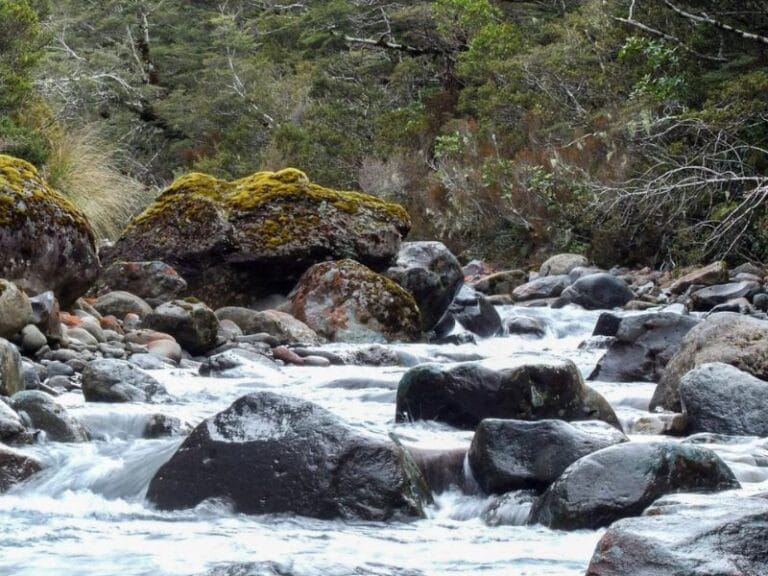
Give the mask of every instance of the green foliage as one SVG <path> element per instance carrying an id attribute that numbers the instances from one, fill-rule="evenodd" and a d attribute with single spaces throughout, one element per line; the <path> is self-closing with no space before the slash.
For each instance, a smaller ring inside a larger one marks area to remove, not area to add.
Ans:
<path id="1" fill-rule="evenodd" d="M 682 96 L 686 88 L 686 82 L 680 71 L 680 61 L 678 49 L 661 40 L 630 36 L 618 53 L 620 60 L 637 69 L 640 77 L 634 85 L 631 97 L 636 98 L 647 97 L 654 101 L 661 102 Z"/>

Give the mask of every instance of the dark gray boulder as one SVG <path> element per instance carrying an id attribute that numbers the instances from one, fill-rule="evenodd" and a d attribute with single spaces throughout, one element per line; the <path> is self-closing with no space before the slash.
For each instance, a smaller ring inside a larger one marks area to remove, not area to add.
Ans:
<path id="1" fill-rule="evenodd" d="M 427 364 L 414 367 L 401 378 L 398 388 L 395 419 L 399 422 L 414 420 L 436 420 L 461 429 L 474 429 L 485 418 L 509 418 L 523 420 L 539 420 L 551 418 L 567 420 L 602 420 L 618 427 L 618 421 L 614 412 L 603 398 L 585 385 L 577 368 L 571 361 L 555 361 L 548 363 L 532 364 L 496 371 L 477 364 L 470 363 L 449 367 L 441 365 Z"/>
<path id="2" fill-rule="evenodd" d="M 768 436 L 768 382 L 759 379 L 730 365 L 721 363 L 710 363 L 701 365 L 687 373 L 680 382 L 680 391 L 682 407 L 687 423 L 688 433 L 708 432 L 731 435 L 751 435 L 763 437 Z"/>
<path id="3" fill-rule="evenodd" d="M 384 520 L 397 516 L 421 516 L 423 503 L 427 497 L 423 480 L 414 462 L 404 450 L 394 443 L 362 434 L 326 410 L 306 401 L 260 391 L 238 399 L 227 409 L 197 426 L 175 454 L 156 474 L 150 482 L 147 497 L 157 508 L 168 510 L 193 507 L 207 498 L 223 498 L 229 500 L 238 512 L 250 514 L 291 513 L 318 518 L 359 518 L 371 520 Z"/>
<path id="4" fill-rule="evenodd" d="M 422 318 L 422 330 L 427 331 L 434 327 L 446 311 L 463 283 L 463 273 L 460 263 L 444 244 L 437 242 L 420 241 L 420 242 L 402 242 L 394 264 L 386 270 L 385 275 L 399 284 L 413 296 L 421 312 Z"/>
<path id="5" fill-rule="evenodd" d="M 666 494 L 681 492 L 716 492 L 740 487 L 730 469 L 714 452 L 697 446 L 668 442 L 640 443 L 631 442 L 612 446 L 586 456 L 568 467 L 557 481 L 549 487 L 532 509 L 530 521 L 556 529 L 595 529 L 609 524 L 621 518 L 639 515 L 658 498 Z"/>
<path id="6" fill-rule="evenodd" d="M 481 293 L 464 284 L 449 307 L 449 315 L 467 330 L 481 337 L 491 337 L 500 334 L 502 330 L 501 319 L 493 304 Z M 440 324 L 444 323 L 441 318 Z"/>
<path id="7" fill-rule="evenodd" d="M 631 382 L 635 381 L 658 382 L 671 358 L 678 350 L 684 337 L 700 321 L 694 317 L 667 312 L 620 317 L 614 340 L 591 374 L 588 379 L 612 382 Z"/>
<path id="8" fill-rule="evenodd" d="M 26 429 L 20 416 L 7 404 L 2 400 L 0 400 L 0 443 L 11 443 L 25 434 Z"/>
<path id="9" fill-rule="evenodd" d="M 608 273 L 596 273 L 579 278 L 562 292 L 561 299 L 565 302 L 577 304 L 588 310 L 609 309 L 622 307 L 634 298 L 634 294 L 623 279 Z"/>
<path id="10" fill-rule="evenodd" d="M 588 454 L 615 444 L 628 441 L 627 437 L 617 429 L 601 421 L 578 422 L 571 424 L 560 420 L 523 421 L 519 420 L 487 419 L 481 422 L 475 432 L 468 454 L 468 460 L 476 481 L 486 493 L 501 493 L 525 489 L 543 490 L 556 480 L 569 465 Z"/>
<path id="11" fill-rule="evenodd" d="M 217 344 L 218 327 L 219 323 L 215 313 L 204 304 L 197 302 L 190 302 L 183 300 L 177 300 L 162 304 L 144 318 L 142 327 L 169 334 L 174 337 L 181 347 L 193 354 L 203 354 L 215 348 Z"/>
<path id="12" fill-rule="evenodd" d="M 622 519 L 611 526 L 598 543 L 587 572 L 587 576 L 694 576 L 755 576 L 768 574 L 768 500 L 767 496 L 740 497 L 729 494 L 703 495 L 682 495 L 664 496 L 655 502 L 641 517 Z"/>
<path id="13" fill-rule="evenodd" d="M 761 284 L 753 281 L 722 284 L 706 287 L 693 292 L 690 297 L 692 308 L 697 311 L 707 311 L 733 300 L 744 298 L 750 299 L 756 294 L 762 290 Z"/>
<path id="14" fill-rule="evenodd" d="M 155 378 L 144 372 L 128 361 L 116 359 L 99 359 L 91 362 L 87 365 L 82 374 L 82 388 L 86 401 L 101 402 L 147 402 L 166 394 L 164 387 Z"/>
<path id="15" fill-rule="evenodd" d="M 76 419 L 69 414 L 66 409 L 57 402 L 47 393 L 36 390 L 29 390 L 16 393 L 11 399 L 11 406 L 23 419 L 27 419 L 32 428 L 44 431 L 48 439 L 52 441 L 73 443 L 86 442 L 90 439 L 87 429 Z"/>

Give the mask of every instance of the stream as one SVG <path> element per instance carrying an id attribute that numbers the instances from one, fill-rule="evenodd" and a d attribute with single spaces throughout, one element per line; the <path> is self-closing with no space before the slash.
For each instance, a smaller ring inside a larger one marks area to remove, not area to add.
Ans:
<path id="1" fill-rule="evenodd" d="M 176 450 L 184 438 L 142 439 L 142 431 L 153 413 L 175 416 L 191 427 L 228 406 L 235 399 L 252 391 L 267 389 L 313 401 L 367 432 L 383 435 L 395 433 L 405 445 L 439 449 L 468 446 L 473 434 L 430 422 L 394 424 L 396 386 L 406 367 L 331 366 L 326 368 L 287 366 L 276 369 L 254 365 L 254 374 L 239 378 L 207 378 L 197 375 L 194 365 L 150 372 L 166 386 L 173 402 L 162 404 L 86 404 L 79 392 L 67 393 L 57 399 L 90 429 L 95 441 L 87 444 L 41 443 L 19 449 L 41 460 L 46 470 L 0 497 L 0 575 L 240 576 L 283 575 L 306 576 L 402 576 L 460 574 L 479 576 L 583 576 L 602 531 L 561 532 L 524 524 L 530 504 L 522 498 L 495 509 L 496 498 L 450 491 L 437 495 L 425 519 L 404 522 L 324 521 L 289 515 L 250 516 L 234 513 L 225 503 L 208 501 L 189 511 L 159 512 L 143 501 L 151 477 Z M 569 307 L 559 310 L 498 307 L 501 317 L 515 313 L 534 315 L 546 321 L 549 333 L 542 339 L 511 336 L 482 340 L 476 345 L 393 345 L 412 361 L 449 362 L 477 360 L 495 369 L 553 357 L 570 358 L 586 377 L 605 350 L 578 346 L 589 337 L 599 314 Z M 768 439 L 734 438 L 705 445 L 715 450 L 730 466 L 748 494 L 768 490 Z M 609 400 L 634 441 L 655 440 L 659 437 L 632 434 L 632 424 L 644 411 L 656 385 L 645 383 L 618 384 L 595 382 L 590 384 Z M 351 386 L 350 379 L 370 378 L 370 387 Z M 328 344 L 330 351 L 353 347 Z"/>

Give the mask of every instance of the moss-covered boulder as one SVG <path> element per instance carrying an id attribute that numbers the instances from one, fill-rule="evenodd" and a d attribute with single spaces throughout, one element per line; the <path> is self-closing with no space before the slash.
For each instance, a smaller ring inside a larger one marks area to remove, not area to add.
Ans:
<path id="1" fill-rule="evenodd" d="M 333 341 L 358 342 L 413 341 L 420 335 L 421 315 L 413 296 L 393 281 L 352 260 L 346 259 L 341 261 L 316 264 L 305 273 L 289 296 L 290 302 L 289 312 L 318 333 Z"/>
<path id="2" fill-rule="evenodd" d="M 224 181 L 199 173 L 189 174 L 178 179 L 143 212 L 134 219 L 106 257 L 110 260 L 160 260 L 174 266 L 188 282 L 188 292 L 215 307 L 226 305 L 247 305 L 266 294 L 288 290 L 306 269 L 317 262 L 334 259 L 352 258 L 377 270 L 385 268 L 397 253 L 402 239 L 410 229 L 410 220 L 404 208 L 364 194 L 331 190 L 312 183 L 302 171 L 288 168 L 277 172 L 259 172 L 238 180 Z"/>
<path id="3" fill-rule="evenodd" d="M 0 155 L 0 262 L 0 276 L 13 282 L 27 292 L 38 293 L 53 289 L 62 306 L 69 306 L 90 287 L 99 274 L 99 262 L 96 251 L 94 233 L 84 214 L 65 197 L 50 187 L 31 164 L 10 156 Z"/>

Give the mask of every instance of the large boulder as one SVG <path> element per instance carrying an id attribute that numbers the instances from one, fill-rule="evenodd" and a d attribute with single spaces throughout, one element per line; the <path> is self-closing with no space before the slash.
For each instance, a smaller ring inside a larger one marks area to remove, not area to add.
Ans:
<path id="1" fill-rule="evenodd" d="M 413 296 L 422 314 L 422 330 L 426 331 L 432 329 L 446 311 L 463 282 L 463 272 L 457 259 L 441 242 L 403 242 L 397 256 L 396 262 L 386 271 L 385 275 L 395 281 Z"/>
<path id="2" fill-rule="evenodd" d="M 401 422 L 415 420 L 436 420 L 461 429 L 474 429 L 485 418 L 500 418 L 524 420 L 560 419 L 567 420 L 601 420 L 618 427 L 616 415 L 604 399 L 587 387 L 573 362 L 567 360 L 536 364 L 530 364 L 497 371 L 472 363 L 448 367 L 441 365 L 425 364 L 410 369 L 401 379 L 398 387 L 396 407 L 396 421 Z"/>
<path id="3" fill-rule="evenodd" d="M 62 306 L 67 307 L 88 290 L 99 274 L 99 262 L 96 250 L 94 233 L 84 214 L 65 197 L 48 186 L 33 166 L 23 160 L 0 154 L 0 255 L 0 276 L 14 282 L 25 292 L 38 293 L 53 289 Z"/>
<path id="4" fill-rule="evenodd" d="M 698 366 L 686 374 L 680 381 L 680 394 L 683 413 L 686 417 L 687 429 L 690 433 L 707 432 L 731 435 L 750 435 L 768 437 L 768 382 L 759 379 L 730 365 L 721 363 L 711 363 Z"/>
<path id="5" fill-rule="evenodd" d="M 635 381 L 658 382 L 671 358 L 678 350 L 685 335 L 699 323 L 698 319 L 688 315 L 682 315 L 670 312 L 662 312 L 636 315 L 617 318 L 618 326 L 614 334 L 615 338 L 589 377 L 590 380 L 614 382 L 631 382 Z M 596 333 L 604 330 L 609 321 L 599 322 L 601 330 L 596 329 Z"/>
<path id="6" fill-rule="evenodd" d="M 91 362 L 87 365 L 82 374 L 82 388 L 86 401 L 119 403 L 117 402 L 144 402 L 152 400 L 155 396 L 163 396 L 166 392 L 164 387 L 154 378 L 127 361 L 116 359 L 99 359 Z"/>
<path id="7" fill-rule="evenodd" d="M 391 442 L 363 435 L 323 408 L 303 400 L 280 396 L 270 392 L 260 392 L 241 397 L 225 410 L 198 425 L 170 460 L 162 466 L 150 482 L 147 498 L 160 509 L 168 510 L 194 507 L 207 498 L 224 498 L 231 502 L 238 512 L 250 514 L 290 513 L 319 518 L 360 518 L 370 520 L 385 520 L 395 516 L 421 516 L 426 497 L 423 480 L 414 462 L 402 448 Z"/>
<path id="8" fill-rule="evenodd" d="M 142 325 L 146 328 L 159 332 L 170 334 L 186 350 L 193 354 L 203 354 L 216 347 L 218 340 L 218 332 L 219 322 L 214 312 L 204 304 L 197 302 L 191 302 L 184 300 L 177 300 L 162 304 L 144 318 Z"/>
<path id="9" fill-rule="evenodd" d="M 468 454 L 468 460 L 475 479 L 486 493 L 501 493 L 526 489 L 543 490 L 556 480 L 569 465 L 588 454 L 615 444 L 628 441 L 627 437 L 614 427 L 599 421 L 568 423 L 560 420 L 523 421 L 519 420 L 487 419 L 481 422 L 475 432 Z"/>
<path id="10" fill-rule="evenodd" d="M 618 519 L 638 515 L 662 495 L 679 492 L 714 492 L 741 487 L 730 469 L 714 452 L 697 446 L 670 442 L 635 443 L 631 442 L 609 447 L 584 457 L 568 467 L 557 481 L 548 488 L 532 509 L 530 521 L 558 529 L 596 529 L 608 525 Z"/>
<path id="11" fill-rule="evenodd" d="M 43 468 L 40 462 L 33 458 L 6 447 L 0 444 L 0 493 L 3 493 L 13 486 L 27 479 L 38 472 Z"/>
<path id="12" fill-rule="evenodd" d="M 176 268 L 188 284 L 187 292 L 215 307 L 227 305 L 249 305 L 269 293 L 285 293 L 305 270 L 314 264 L 325 260 L 351 258 L 377 270 L 386 268 L 399 250 L 401 240 L 410 229 L 410 219 L 402 207 L 361 193 L 330 190 L 311 183 L 305 174 L 298 170 L 289 168 L 278 172 L 259 172 L 238 180 L 226 181 L 202 174 L 188 174 L 175 181 L 141 214 L 134 218 L 108 255 L 109 260 L 137 261 L 160 260 Z"/>
<path id="13" fill-rule="evenodd" d="M 652 410 L 659 407 L 676 412 L 681 412 L 679 385 L 681 378 L 688 372 L 699 365 L 715 362 L 730 364 L 761 379 L 768 380 L 768 321 L 729 312 L 712 314 L 689 332 L 684 338 L 679 349 L 671 359 L 654 393 L 650 406 Z"/>
<path id="14" fill-rule="evenodd" d="M 589 262 L 587 258 L 581 255 L 576 254 L 562 253 L 553 256 L 546 260 L 540 268 L 540 274 L 542 277 L 547 276 L 567 275 L 576 268 L 589 266 Z"/>
<path id="15" fill-rule="evenodd" d="M 26 325 L 34 322 L 34 316 L 31 303 L 27 295 L 23 292 L 13 283 L 0 278 L 0 338 L 10 338 L 17 334 Z"/>
<path id="16" fill-rule="evenodd" d="M 602 272 L 581 277 L 563 291 L 561 295 L 562 301 L 577 304 L 588 310 L 609 309 L 623 306 L 634 298 L 634 294 L 624 280 L 612 274 Z"/>
<path id="17" fill-rule="evenodd" d="M 360 342 L 413 341 L 419 337 L 421 329 L 421 314 L 412 296 L 392 280 L 374 272 L 360 263 L 348 259 L 335 262 L 327 262 L 315 265 L 304 274 L 289 296 L 290 301 L 289 312 L 318 333 L 332 341 Z"/>
<path id="18" fill-rule="evenodd" d="M 88 442 L 89 434 L 85 427 L 76 419 L 69 414 L 66 409 L 57 402 L 47 393 L 37 390 L 29 390 L 16 393 L 11 400 L 11 407 L 23 417 L 26 417 L 33 428 L 44 431 L 50 441 L 75 443 Z"/>
<path id="19" fill-rule="evenodd" d="M 18 391 L 23 390 L 25 386 L 23 377 L 21 356 L 16 346 L 6 340 L 0 338 L 0 395 L 10 396 Z"/>
<path id="20" fill-rule="evenodd" d="M 463 328 L 481 337 L 492 337 L 500 334 L 503 329 L 500 316 L 495 307 L 485 295 L 465 284 L 456 295 L 445 316 L 441 319 L 440 324 L 449 323 L 450 329 L 437 327 L 436 332 L 442 336 L 452 329 L 456 322 L 460 323 Z"/>
<path id="21" fill-rule="evenodd" d="M 116 261 L 105 268 L 102 272 L 99 279 L 99 294 L 114 291 L 121 291 L 128 292 L 145 300 L 150 300 L 156 304 L 176 299 L 187 287 L 187 283 L 174 268 L 160 261 L 130 262 Z"/>
<path id="22" fill-rule="evenodd" d="M 731 494 L 703 495 L 681 494 L 666 496 L 658 500 L 639 517 L 620 520 L 612 525 L 598 543 L 586 576 L 664 576 L 669 575 L 754 576 L 768 574 L 768 500 L 767 496 L 735 497 Z"/>

